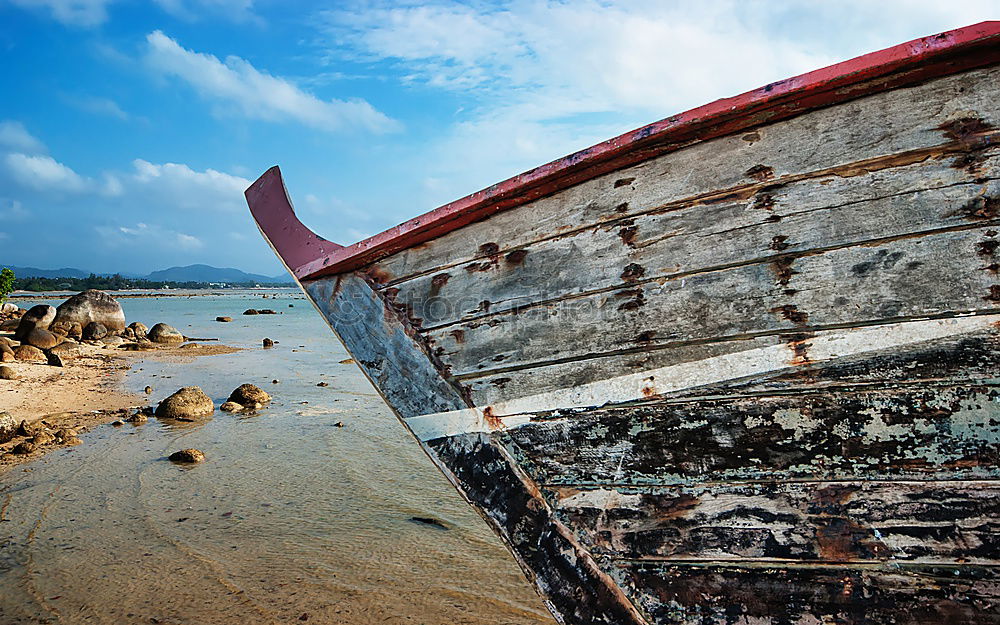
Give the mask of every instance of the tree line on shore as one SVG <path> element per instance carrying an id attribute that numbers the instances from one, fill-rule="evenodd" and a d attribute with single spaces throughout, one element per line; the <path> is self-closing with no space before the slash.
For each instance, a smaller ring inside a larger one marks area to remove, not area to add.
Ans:
<path id="1" fill-rule="evenodd" d="M 31 277 L 17 278 L 11 272 L 9 286 L 0 284 L 0 297 L 4 297 L 3 286 L 7 286 L 9 292 L 19 290 L 35 292 L 64 290 L 81 291 L 92 289 L 108 291 L 139 289 L 197 289 L 218 288 L 218 283 L 191 281 L 156 281 L 140 278 L 131 278 L 118 275 L 98 275 L 91 273 L 87 278 L 61 277 Z M 226 283 L 226 287 L 235 288 L 246 288 L 258 286 L 254 281 L 244 283 Z"/>

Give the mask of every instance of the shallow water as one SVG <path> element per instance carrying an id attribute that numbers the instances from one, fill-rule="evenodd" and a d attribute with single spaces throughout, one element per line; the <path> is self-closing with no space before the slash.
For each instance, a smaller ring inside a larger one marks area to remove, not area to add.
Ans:
<path id="1" fill-rule="evenodd" d="M 309 303 L 288 290 L 277 299 L 263 299 L 254 293 L 121 300 L 129 321 L 168 322 L 189 336 L 220 338 L 222 343 L 248 349 L 234 354 L 202 357 L 186 364 L 147 361 L 133 368 L 124 384 L 133 390 L 153 386 L 153 404 L 182 386 L 197 384 L 220 404 L 239 383 L 253 382 L 272 394 L 273 402 L 253 417 L 218 413 L 202 422 L 170 424 L 152 419 L 142 426 L 101 426 L 86 434 L 83 445 L 50 453 L 39 461 L 0 476 L 0 623 L 310 623 L 521 624 L 553 622 L 505 549 L 426 458 L 354 365 L 338 364 L 348 355 Z M 186 446 L 202 449 L 209 460 L 193 467 L 176 466 L 164 457 Z M 248 307 L 277 309 L 281 315 L 241 316 Z M 412 516 L 439 519 L 447 529 L 411 521 Z M 259 348 L 264 336 L 279 342 L 273 350 Z M 218 314 L 234 317 L 232 324 L 213 321 Z"/>

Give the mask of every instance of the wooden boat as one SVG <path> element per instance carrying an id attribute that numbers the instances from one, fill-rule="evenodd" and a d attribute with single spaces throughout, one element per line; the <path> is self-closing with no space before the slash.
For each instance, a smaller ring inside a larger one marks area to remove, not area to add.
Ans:
<path id="1" fill-rule="evenodd" d="M 1000 623 L 1000 129 L 1000 22 L 986 22 L 883 50 L 676 115 L 515 177 L 345 248 L 313 234 L 296 219 L 276 167 L 247 189 L 248 204 L 265 237 L 401 421 L 447 478 L 503 539 L 558 621 L 577 624 L 718 623 L 736 624 L 905 623 Z"/>

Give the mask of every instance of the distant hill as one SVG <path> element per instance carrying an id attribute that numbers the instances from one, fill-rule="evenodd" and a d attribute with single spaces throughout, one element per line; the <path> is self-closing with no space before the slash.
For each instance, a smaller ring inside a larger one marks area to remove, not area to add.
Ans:
<path id="1" fill-rule="evenodd" d="M 122 273 L 124 277 L 143 279 L 160 282 L 247 283 L 270 284 L 293 284 L 292 278 L 285 274 L 273 277 L 249 273 L 233 268 L 216 268 L 202 263 L 183 267 L 173 267 L 153 272 L 145 276 L 129 273 Z M 75 268 L 43 269 L 25 267 L 9 266 L 18 278 L 86 278 L 92 273 Z"/>
<path id="2" fill-rule="evenodd" d="M 197 264 L 181 267 L 173 267 L 166 269 L 152 272 L 144 277 L 149 280 L 158 281 L 187 282 L 191 281 L 206 282 L 245 283 L 252 282 L 261 284 L 292 283 L 291 278 L 286 275 L 271 277 L 258 274 L 247 273 L 234 268 L 218 268 L 202 264 Z"/>
<path id="3" fill-rule="evenodd" d="M 81 270 L 73 268 L 65 268 L 48 270 L 31 267 L 21 267 L 0 265 L 0 268 L 7 267 L 14 271 L 15 275 L 19 278 L 33 277 L 52 278 L 60 278 L 64 277 L 75 278 L 85 278 L 89 276 L 89 272 L 85 272 Z"/>

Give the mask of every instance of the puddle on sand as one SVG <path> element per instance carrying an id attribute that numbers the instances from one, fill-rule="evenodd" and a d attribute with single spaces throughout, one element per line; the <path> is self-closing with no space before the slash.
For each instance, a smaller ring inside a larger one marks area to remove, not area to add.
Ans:
<path id="1" fill-rule="evenodd" d="M 155 623 L 191 625 L 300 622 L 342 624 L 393 623 L 536 624 L 553 622 L 503 547 L 419 450 L 354 366 L 337 364 L 347 356 L 310 306 L 297 300 L 300 312 L 225 329 L 228 343 L 253 348 L 236 354 L 204 357 L 187 364 L 145 362 L 125 383 L 132 389 L 154 386 L 154 403 L 184 385 L 198 384 L 219 404 L 240 382 L 256 383 L 274 396 L 272 404 L 253 417 L 219 413 L 201 422 L 169 424 L 152 419 L 142 426 L 101 426 L 86 435 L 84 445 L 55 452 L 30 465 L 0 476 L 0 623 Z M 189 326 L 209 337 L 215 315 L 231 314 L 242 302 L 195 298 L 205 310 Z M 171 320 L 171 306 L 185 306 L 179 297 L 141 303 L 156 314 L 129 317 L 145 321 Z M 169 453 L 189 446 L 205 451 L 207 462 L 187 468 L 164 460 Z M 260 334 L 281 341 L 273 350 L 258 349 Z M 415 517 L 440 520 L 448 530 L 410 520 Z"/>

